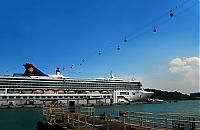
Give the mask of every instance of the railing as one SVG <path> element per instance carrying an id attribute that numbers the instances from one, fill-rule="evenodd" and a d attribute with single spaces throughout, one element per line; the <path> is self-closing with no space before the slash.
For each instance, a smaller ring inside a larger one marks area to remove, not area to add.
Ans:
<path id="1" fill-rule="evenodd" d="M 200 130 L 200 115 L 188 114 L 169 113 L 163 114 L 158 114 L 143 112 L 128 112 L 112 111 L 103 112 L 103 114 L 98 115 L 94 115 L 94 107 L 84 107 L 77 110 L 80 112 L 76 113 L 70 113 L 68 108 L 50 109 L 44 109 L 43 114 L 45 114 L 49 116 L 48 121 L 51 123 L 55 123 L 58 118 L 64 122 L 65 123 L 70 124 L 75 127 L 78 127 L 79 129 L 84 127 L 85 129 L 90 128 L 96 129 L 117 130 L 116 128 L 112 128 L 114 127 L 112 126 L 117 124 L 120 126 L 115 126 L 121 128 L 118 130 L 128 130 L 132 129 L 141 130 L 191 130 Z"/>
<path id="2" fill-rule="evenodd" d="M 164 129 L 169 130 L 167 129 L 180 130 L 200 130 L 200 117 L 199 115 L 195 115 L 189 114 L 185 115 L 176 113 L 158 114 L 149 113 L 141 112 L 126 112 L 122 113 L 121 111 L 121 116 L 120 116 L 117 118 L 125 123 L 123 124 L 137 126 L 141 128 L 142 129 Z"/>

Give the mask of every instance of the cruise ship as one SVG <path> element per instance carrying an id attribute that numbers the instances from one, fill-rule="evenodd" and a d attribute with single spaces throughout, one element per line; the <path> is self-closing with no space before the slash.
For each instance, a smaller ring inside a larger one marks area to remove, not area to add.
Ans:
<path id="1" fill-rule="evenodd" d="M 25 71 L 23 74 L 14 73 L 13 76 L 3 75 L 5 76 L 0 76 L 0 101 L 5 101 L 13 103 L 17 101 L 33 101 L 37 100 L 42 101 L 60 101 L 65 102 L 68 104 L 77 104 L 100 103 L 119 103 L 123 102 L 127 103 L 139 101 L 144 101 L 148 99 L 154 92 L 148 92 L 143 89 L 140 81 L 133 80 L 127 81 L 114 77 L 112 73 L 110 78 L 85 79 L 78 79 L 66 77 L 60 74 L 59 68 L 56 69 L 56 75 L 48 75 L 44 73 L 31 64 L 27 63 L 25 65 L 24 63 Z"/>

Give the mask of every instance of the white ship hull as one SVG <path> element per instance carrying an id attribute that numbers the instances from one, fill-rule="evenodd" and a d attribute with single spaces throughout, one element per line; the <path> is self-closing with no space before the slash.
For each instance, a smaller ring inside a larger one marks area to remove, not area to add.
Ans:
<path id="1" fill-rule="evenodd" d="M 117 78 L 112 75 L 111 78 L 105 79 L 74 79 L 66 77 L 60 74 L 58 68 L 56 71 L 56 75 L 52 75 L 48 76 L 40 71 L 31 64 L 24 65 L 26 69 L 25 73 L 18 76 L 0 76 L 0 101 L 4 101 L 27 100 L 61 100 L 72 101 L 77 100 L 75 101 L 84 100 L 89 101 L 94 100 L 97 102 L 113 103 L 126 102 L 144 101 L 148 99 L 154 92 L 147 92 L 142 88 L 142 84 L 138 81 L 133 80 L 129 81 L 125 81 Z"/>

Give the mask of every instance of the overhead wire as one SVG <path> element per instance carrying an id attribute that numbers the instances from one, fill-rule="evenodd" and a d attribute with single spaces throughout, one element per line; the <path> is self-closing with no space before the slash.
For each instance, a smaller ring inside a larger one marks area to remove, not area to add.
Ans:
<path id="1" fill-rule="evenodd" d="M 83 66 L 85 64 L 85 60 L 87 63 L 91 57 L 96 56 L 101 56 L 105 51 L 109 47 L 111 47 L 111 45 L 116 46 L 117 51 L 118 51 L 122 48 L 120 47 L 126 45 L 123 43 L 129 43 L 129 42 L 134 40 L 142 36 L 146 33 L 150 31 L 151 30 L 155 33 L 157 33 L 159 28 L 158 28 L 159 26 L 164 24 L 171 20 L 172 18 L 176 17 L 181 14 L 190 9 L 196 5 L 196 2 L 190 6 L 185 9 L 178 11 L 179 10 L 183 8 L 184 6 L 190 2 L 192 1 L 188 0 L 184 0 L 182 3 L 176 4 L 176 6 L 170 9 L 154 19 L 148 23 L 144 26 L 139 28 L 135 31 L 124 37 L 123 41 L 120 40 L 119 42 L 112 42 L 112 44 L 107 44 L 102 48 L 97 51 L 99 52 L 94 51 L 93 54 L 89 54 L 89 56 L 84 57 L 84 59 L 79 65 L 79 66 Z M 71 69 L 74 69 L 74 64 L 71 64 Z"/>

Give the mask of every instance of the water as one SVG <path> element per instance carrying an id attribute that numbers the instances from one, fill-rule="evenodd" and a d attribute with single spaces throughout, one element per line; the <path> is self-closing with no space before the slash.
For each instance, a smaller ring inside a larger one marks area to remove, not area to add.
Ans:
<path id="1" fill-rule="evenodd" d="M 175 113 L 192 114 L 200 114 L 200 100 L 191 100 L 189 101 L 185 101 L 171 102 L 159 104 L 137 104 L 123 105 L 105 106 L 99 106 L 95 108 L 96 114 L 101 114 L 103 112 L 123 111 L 140 112 L 160 113 Z"/>
<path id="2" fill-rule="evenodd" d="M 43 118 L 42 113 L 42 109 L 30 108 L 31 109 L 25 108 L 27 109 L 23 108 L 25 109 L 0 109 L 0 130 L 36 130 L 37 128 L 37 123 L 38 121 L 42 121 Z"/>
<path id="3" fill-rule="evenodd" d="M 181 113 L 185 114 L 187 113 L 200 114 L 200 100 L 196 100 L 194 101 L 180 101 L 176 103 L 172 102 L 171 103 L 153 104 L 143 104 L 123 105 L 103 106 L 99 106 L 95 108 L 95 113 L 98 114 L 102 113 L 102 112 L 118 110 L 121 111 L 128 111 L 143 112 L 162 113 Z M 43 119 L 42 113 L 42 109 L 37 108 L 31 108 L 29 109 L 0 109 L 0 130 L 36 130 L 36 126 L 38 121 L 42 121 Z"/>

